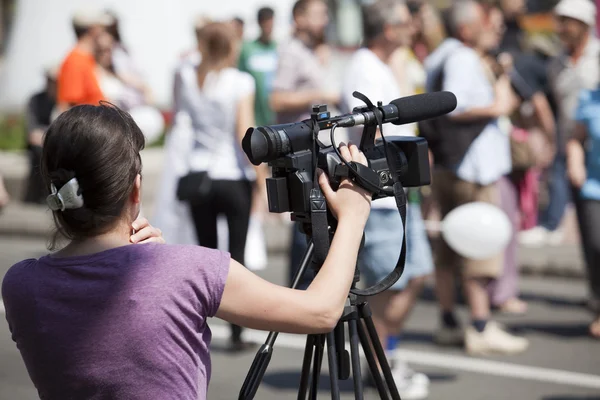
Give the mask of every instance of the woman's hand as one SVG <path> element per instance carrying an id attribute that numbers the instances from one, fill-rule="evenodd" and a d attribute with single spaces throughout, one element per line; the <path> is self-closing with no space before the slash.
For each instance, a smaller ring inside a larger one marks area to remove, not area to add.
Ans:
<path id="1" fill-rule="evenodd" d="M 347 178 L 343 179 L 337 191 L 334 191 L 331 187 L 327 176 L 323 171 L 319 171 L 319 182 L 321 189 L 334 216 L 340 221 L 346 219 L 354 218 L 357 223 L 365 224 L 370 213 L 371 193 L 357 185 Z M 345 160 L 349 162 L 353 161 L 368 166 L 366 158 L 356 145 L 350 144 L 349 147 L 342 143 L 339 148 L 342 156 Z"/>
<path id="2" fill-rule="evenodd" d="M 133 233 L 130 238 L 131 243 L 137 244 L 148 243 L 155 243 L 164 244 L 166 243 L 162 235 L 162 231 L 159 229 L 152 226 L 146 218 L 140 217 L 132 223 Z"/>

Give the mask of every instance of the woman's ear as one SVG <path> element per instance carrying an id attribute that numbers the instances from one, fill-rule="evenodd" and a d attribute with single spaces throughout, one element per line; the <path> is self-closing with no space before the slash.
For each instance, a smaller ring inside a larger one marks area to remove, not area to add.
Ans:
<path id="1" fill-rule="evenodd" d="M 133 189 L 131 193 L 131 199 L 132 203 L 137 204 L 141 203 L 141 175 L 137 173 L 134 183 Z"/>

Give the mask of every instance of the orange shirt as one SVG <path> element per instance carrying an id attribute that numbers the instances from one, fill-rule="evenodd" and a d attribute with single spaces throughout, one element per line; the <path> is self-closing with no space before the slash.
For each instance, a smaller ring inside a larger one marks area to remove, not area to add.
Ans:
<path id="1" fill-rule="evenodd" d="M 57 85 L 57 100 L 58 104 L 78 105 L 83 104 L 88 104 L 97 105 L 104 97 L 98 83 L 96 75 L 96 63 L 92 54 L 87 53 L 76 48 L 69 53 L 64 61 L 59 71 Z"/>

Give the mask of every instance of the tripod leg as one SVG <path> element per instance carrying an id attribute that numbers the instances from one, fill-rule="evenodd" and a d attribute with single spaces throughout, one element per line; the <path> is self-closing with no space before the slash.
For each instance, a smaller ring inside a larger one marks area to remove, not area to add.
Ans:
<path id="1" fill-rule="evenodd" d="M 316 400 L 317 398 L 321 369 L 324 350 L 325 339 L 325 335 L 321 334 L 322 335 L 316 335 L 315 340 L 315 353 L 314 353 L 312 377 L 310 392 L 309 397 L 310 400 Z"/>
<path id="2" fill-rule="evenodd" d="M 359 337 L 361 344 L 363 348 L 370 372 L 375 382 L 378 393 L 381 400 L 390 400 L 383 380 L 379 371 L 379 368 L 376 362 L 370 342 L 362 322 L 359 322 L 357 325 Z"/>
<path id="3" fill-rule="evenodd" d="M 330 380 L 332 400 L 340 400 L 340 394 L 338 380 L 338 369 L 336 353 L 337 352 L 334 334 L 333 330 L 332 332 L 327 333 L 327 344 L 328 360 Z"/>
<path id="4" fill-rule="evenodd" d="M 364 321 L 375 352 L 387 384 L 389 388 L 391 396 L 393 400 L 401 400 L 400 396 L 393 377 L 391 371 L 388 361 L 378 337 L 372 318 L 372 314 L 367 302 L 365 302 L 359 305 L 359 311 L 361 316 Z"/>
<path id="5" fill-rule="evenodd" d="M 261 347 L 257 353 L 240 391 L 238 399 L 243 400 L 253 399 L 263 378 L 271 358 L 275 342 L 278 336 L 278 332 L 270 332 L 266 341 Z M 314 245 L 311 239 L 307 248 L 296 276 L 291 287 L 296 288 L 309 265 L 314 251 Z M 312 358 L 312 344 L 309 351 Z M 310 358 L 307 365 L 310 365 Z M 307 340 L 307 348 L 308 346 L 308 338 Z M 305 385 L 308 386 L 308 381 Z"/>
<path id="6" fill-rule="evenodd" d="M 298 395 L 297 400 L 305 400 L 308 389 L 310 375 L 310 371 L 311 363 L 313 356 L 313 350 L 316 343 L 316 335 L 308 335 L 306 342 L 302 367 L 301 377 Z"/>
<path id="7" fill-rule="evenodd" d="M 354 387 L 355 397 L 356 400 L 363 400 L 363 386 L 360 363 L 359 344 L 359 340 L 357 330 L 357 321 L 353 319 L 348 321 L 349 329 L 350 342 L 352 367 Z"/>

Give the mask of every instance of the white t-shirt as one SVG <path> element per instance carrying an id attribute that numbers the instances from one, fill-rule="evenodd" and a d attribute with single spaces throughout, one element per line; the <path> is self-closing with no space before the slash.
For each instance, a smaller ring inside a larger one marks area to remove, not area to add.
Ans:
<path id="1" fill-rule="evenodd" d="M 244 98 L 255 92 L 255 84 L 251 75 L 233 68 L 227 68 L 217 72 L 210 72 L 206 77 L 202 90 L 198 87 L 196 66 L 190 63 L 186 63 L 180 67 L 176 74 L 176 102 L 179 112 L 183 112 L 189 115 L 194 133 L 194 147 L 190 159 L 190 169 L 194 171 L 208 171 L 210 178 L 217 180 L 255 180 L 254 170 L 242 150 L 236 127 L 239 102 Z"/>
<path id="2" fill-rule="evenodd" d="M 379 101 L 387 104 L 396 99 L 401 97 L 401 92 L 393 73 L 389 66 L 385 63 L 370 50 L 366 48 L 360 48 L 352 57 L 343 79 L 341 109 L 342 113 L 350 113 L 354 107 L 365 106 L 362 102 L 351 95 L 355 91 L 363 93 L 375 104 Z M 407 125 L 401 125 L 385 124 L 383 128 L 384 137 L 399 136 L 415 136 L 414 128 Z M 397 208 L 393 197 L 376 200 L 372 204 L 372 208 Z M 356 144 L 360 143 L 360 139 L 362 132 L 362 127 L 358 127 L 347 130 L 348 139 Z"/>

